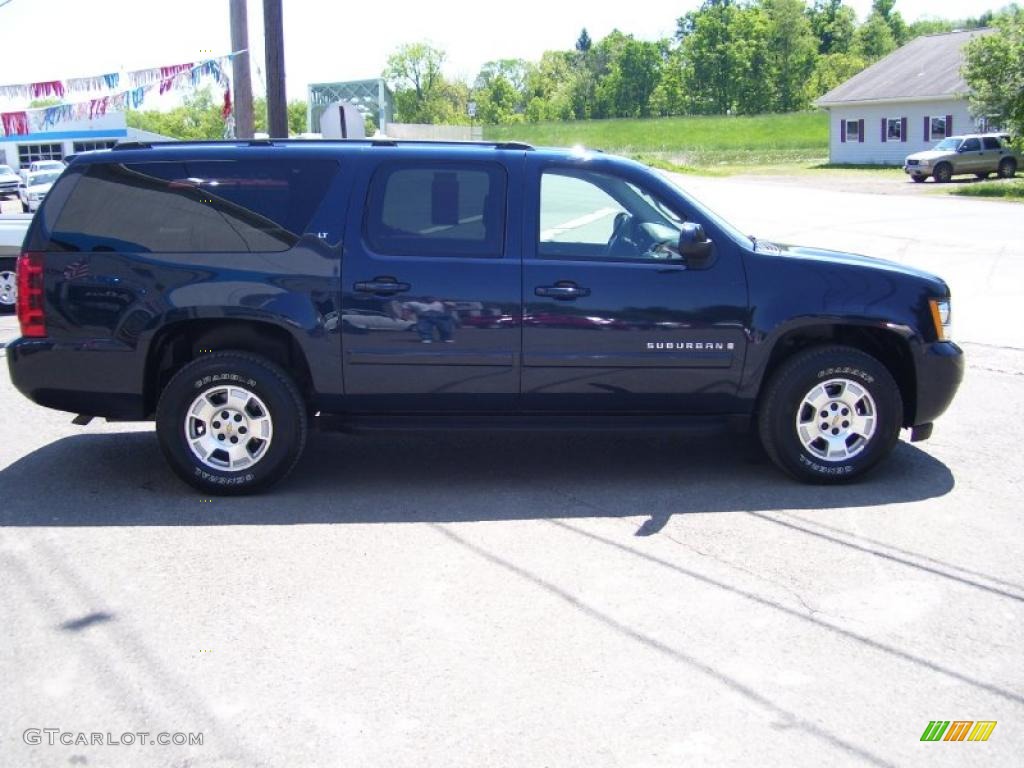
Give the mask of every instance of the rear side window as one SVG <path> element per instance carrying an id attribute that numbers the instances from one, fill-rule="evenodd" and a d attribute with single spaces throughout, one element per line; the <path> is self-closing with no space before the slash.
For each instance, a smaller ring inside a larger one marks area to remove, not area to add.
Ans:
<path id="1" fill-rule="evenodd" d="M 368 244 L 377 253 L 393 255 L 499 257 L 503 254 L 506 174 L 501 165 L 489 163 L 440 163 L 436 164 L 385 164 L 378 169 L 371 182 L 365 214 L 364 234 Z"/>
<path id="2" fill-rule="evenodd" d="M 304 232 L 338 169 L 336 161 L 301 160 L 166 162 L 89 165 L 56 218 L 47 249 L 74 251 L 162 252 L 279 252 L 292 248 Z"/>
<path id="3" fill-rule="evenodd" d="M 983 143 L 984 149 L 989 150 L 996 150 L 1001 149 L 1001 145 L 998 139 L 994 137 L 983 137 Z"/>

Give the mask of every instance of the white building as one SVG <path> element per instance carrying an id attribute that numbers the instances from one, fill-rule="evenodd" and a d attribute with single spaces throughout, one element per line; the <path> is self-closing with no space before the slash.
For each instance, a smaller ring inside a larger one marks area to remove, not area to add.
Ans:
<path id="1" fill-rule="evenodd" d="M 149 132 L 127 127 L 124 112 L 112 112 L 92 119 L 60 122 L 52 130 L 12 136 L 0 136 L 0 165 L 7 165 L 15 169 L 37 160 L 62 159 L 72 154 L 89 150 L 111 148 L 117 141 L 130 140 L 171 140 L 166 137 Z"/>
<path id="2" fill-rule="evenodd" d="M 815 103 L 829 112 L 829 154 L 831 163 L 900 165 L 908 154 L 929 148 L 946 136 L 989 129 L 984 120 L 971 115 L 967 98 L 968 87 L 961 74 L 964 44 L 977 36 L 992 33 L 991 28 L 923 36 L 916 38 L 824 95 Z"/>

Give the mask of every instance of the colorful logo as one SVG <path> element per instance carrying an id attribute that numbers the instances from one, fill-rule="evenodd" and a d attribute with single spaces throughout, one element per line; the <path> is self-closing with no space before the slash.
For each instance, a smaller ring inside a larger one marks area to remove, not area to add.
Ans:
<path id="1" fill-rule="evenodd" d="M 930 721 L 921 737 L 920 741 L 987 741 L 996 726 L 997 721 Z"/>

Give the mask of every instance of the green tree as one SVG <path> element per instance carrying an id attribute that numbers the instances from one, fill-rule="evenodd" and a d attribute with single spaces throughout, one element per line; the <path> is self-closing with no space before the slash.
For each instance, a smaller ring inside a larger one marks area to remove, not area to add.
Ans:
<path id="1" fill-rule="evenodd" d="M 828 92 L 864 69 L 867 65 L 867 61 L 858 53 L 833 53 L 818 57 L 808 85 L 809 98 L 814 99 Z"/>
<path id="2" fill-rule="evenodd" d="M 818 52 L 823 55 L 838 53 L 848 53 L 852 45 L 856 26 L 856 17 L 853 9 L 845 5 L 842 0 L 815 0 L 813 4 L 807 11 L 812 30 L 818 41 Z"/>
<path id="3" fill-rule="evenodd" d="M 695 112 L 724 114 L 732 110 L 736 102 L 739 75 L 745 70 L 744 53 L 739 36 L 741 9 L 733 0 L 705 0 L 698 10 L 689 12 L 677 20 L 677 38 L 681 41 L 688 64 L 686 71 L 686 87 L 690 91 L 692 106 Z"/>
<path id="4" fill-rule="evenodd" d="M 808 81 L 814 69 L 817 42 L 806 14 L 803 0 L 762 0 L 762 6 L 767 18 L 767 63 L 775 94 L 773 110 L 785 112 L 808 108 L 809 104 Z"/>
<path id="5" fill-rule="evenodd" d="M 585 53 L 589 52 L 592 46 L 592 41 L 585 26 L 581 31 L 574 48 L 581 53 Z"/>
<path id="6" fill-rule="evenodd" d="M 428 43 L 418 42 L 403 45 L 389 57 L 383 76 L 394 92 L 397 117 L 400 121 L 419 123 L 443 122 L 445 118 L 454 114 L 455 109 L 450 99 L 454 94 L 452 84 L 446 82 L 441 70 L 446 54 Z"/>
<path id="7" fill-rule="evenodd" d="M 982 117 L 1019 137 L 1024 136 L 1024 10 L 1015 5 L 995 21 L 998 33 L 978 37 L 968 43 L 965 52 L 964 76 L 971 89 L 969 98 L 972 112 L 975 116 Z"/>
<path id="8" fill-rule="evenodd" d="M 224 122 L 221 114 L 222 106 L 221 98 L 215 99 L 210 88 L 206 87 L 198 90 L 184 97 L 182 104 L 167 111 L 150 110 L 146 111 L 127 111 L 126 116 L 127 125 L 181 140 L 213 139 L 223 138 Z"/>
<path id="9" fill-rule="evenodd" d="M 891 52 L 898 46 L 891 28 L 882 15 L 874 10 L 868 17 L 864 24 L 858 28 L 855 35 L 854 51 L 870 62 L 876 61 Z"/>
<path id="10" fill-rule="evenodd" d="M 659 44 L 637 40 L 630 36 L 626 36 L 610 50 L 606 68 L 601 74 L 596 93 L 597 102 L 596 111 L 598 117 L 648 117 L 650 108 L 650 99 L 660 80 L 662 59 L 662 53 Z"/>

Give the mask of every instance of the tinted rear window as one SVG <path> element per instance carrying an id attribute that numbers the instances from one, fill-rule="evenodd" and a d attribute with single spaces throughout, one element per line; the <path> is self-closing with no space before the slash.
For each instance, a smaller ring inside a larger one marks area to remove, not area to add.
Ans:
<path id="1" fill-rule="evenodd" d="M 993 137 L 984 137 L 983 142 L 984 148 L 989 150 L 994 149 L 1000 149 L 1001 145 L 998 139 Z"/>
<path id="2" fill-rule="evenodd" d="M 365 232 L 367 241 L 374 251 L 384 254 L 428 256 L 467 256 L 496 257 L 501 255 L 504 236 L 506 173 L 500 165 L 488 163 L 388 164 L 378 169 L 372 181 L 366 211 Z"/>
<path id="3" fill-rule="evenodd" d="M 145 252 L 276 252 L 290 249 L 305 231 L 339 166 L 332 160 L 289 160 L 166 162 L 118 164 L 95 164 L 88 166 L 56 218 L 47 250 Z"/>

